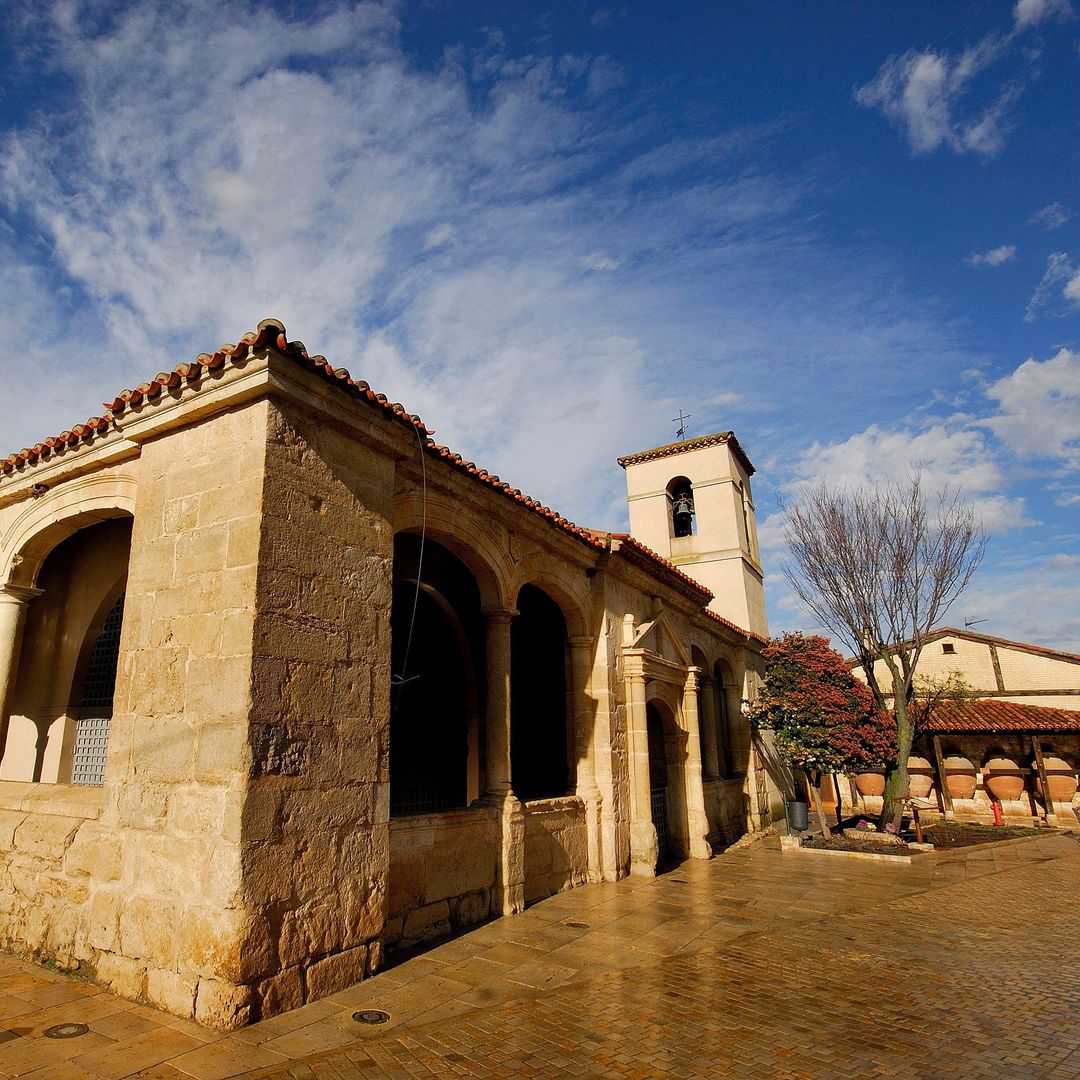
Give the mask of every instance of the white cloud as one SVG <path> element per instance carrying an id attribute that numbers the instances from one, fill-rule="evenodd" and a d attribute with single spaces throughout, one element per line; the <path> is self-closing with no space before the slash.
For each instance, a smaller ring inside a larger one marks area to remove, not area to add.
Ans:
<path id="1" fill-rule="evenodd" d="M 969 265 L 976 267 L 985 266 L 996 267 L 1010 261 L 1015 257 L 1017 249 L 1015 245 L 1002 245 L 996 248 L 991 249 L 983 253 L 973 253 L 964 261 Z"/>
<path id="2" fill-rule="evenodd" d="M 810 445 L 798 462 L 789 488 L 795 494 L 822 482 L 843 487 L 873 486 L 906 478 L 917 467 L 929 492 L 957 489 L 973 503 L 988 530 L 995 531 L 1026 524 L 1024 499 L 1000 494 L 1008 483 L 994 452 L 981 433 L 958 418 L 950 422 L 937 422 L 920 430 L 888 429 L 874 424 L 840 442 Z"/>
<path id="3" fill-rule="evenodd" d="M 989 33 L 974 45 L 955 55 L 933 49 L 913 50 L 886 60 L 873 80 L 855 90 L 855 101 L 867 107 L 878 108 L 903 129 L 915 155 L 927 154 L 945 145 L 958 153 L 972 152 L 988 158 L 1000 153 L 1012 124 L 1010 111 L 1022 91 L 1022 82 L 1013 82 L 982 96 L 982 104 L 974 105 L 976 79 L 1012 49 L 1021 33 L 1051 18 L 1071 16 L 1068 0 L 1018 0 L 1013 13 L 1013 28 L 1007 33 Z M 1024 50 L 1030 65 L 1038 58 L 1038 51 Z"/>
<path id="4" fill-rule="evenodd" d="M 998 414 L 980 422 L 1009 445 L 1012 451 L 1024 458 L 1057 458 L 1066 468 L 1080 468 L 1080 354 L 1062 348 L 1056 355 L 1045 361 L 1027 360 L 1009 375 L 998 380 L 987 389 L 987 396 L 998 403 Z"/>
<path id="5" fill-rule="evenodd" d="M 1013 10 L 1014 23 L 1018 29 L 1025 29 L 1038 24 L 1052 17 L 1068 17 L 1072 12 L 1068 0 L 1017 0 Z"/>
<path id="6" fill-rule="evenodd" d="M 1071 218 L 1072 214 L 1059 200 L 1044 207 L 1035 213 L 1028 219 L 1028 223 L 1040 226 L 1045 231 L 1052 231 L 1062 226 Z"/>
<path id="7" fill-rule="evenodd" d="M 1062 299 L 1071 301 L 1076 299 L 1074 288 L 1077 277 L 1080 272 L 1066 252 L 1055 252 L 1048 257 L 1046 270 L 1027 305 L 1024 318 L 1029 323 L 1042 314 L 1059 315 L 1063 313 Z"/>
<path id="8" fill-rule="evenodd" d="M 619 261 L 612 256 L 599 252 L 594 252 L 583 259 L 582 264 L 585 269 L 598 272 L 609 272 L 617 270 L 620 265 Z"/>
<path id="9" fill-rule="evenodd" d="M 1064 297 L 1080 306 L 1080 271 L 1077 271 L 1066 283 L 1063 290 Z"/>

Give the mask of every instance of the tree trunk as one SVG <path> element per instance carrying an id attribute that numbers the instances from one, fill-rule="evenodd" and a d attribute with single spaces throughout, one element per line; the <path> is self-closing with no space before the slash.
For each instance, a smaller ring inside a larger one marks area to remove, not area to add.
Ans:
<path id="1" fill-rule="evenodd" d="M 909 781 L 907 762 L 911 752 L 914 732 L 912 720 L 909 710 L 910 704 L 901 692 L 894 696 L 894 706 L 897 729 L 897 759 L 887 777 L 880 822 L 883 829 L 890 823 L 899 828 L 903 814 L 903 801 L 909 797 Z"/>
<path id="2" fill-rule="evenodd" d="M 809 796 L 811 803 L 817 814 L 821 831 L 823 838 L 827 839 L 831 837 L 831 831 L 827 823 L 819 792 L 816 789 L 809 770 L 804 770 L 804 775 L 807 783 Z"/>

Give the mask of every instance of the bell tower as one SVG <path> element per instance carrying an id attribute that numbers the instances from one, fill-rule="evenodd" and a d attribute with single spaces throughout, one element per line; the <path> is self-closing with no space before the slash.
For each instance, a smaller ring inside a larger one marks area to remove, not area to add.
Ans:
<path id="1" fill-rule="evenodd" d="M 709 608 L 741 627 L 768 636 L 768 627 L 750 479 L 755 469 L 731 431 L 693 438 L 618 458 L 626 473 L 631 535 L 715 593 Z"/>

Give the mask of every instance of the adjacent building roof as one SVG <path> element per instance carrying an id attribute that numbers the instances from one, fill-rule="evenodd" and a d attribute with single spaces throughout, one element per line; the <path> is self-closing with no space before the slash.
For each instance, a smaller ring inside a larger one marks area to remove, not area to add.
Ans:
<path id="1" fill-rule="evenodd" d="M 924 644 L 946 637 L 957 637 L 983 644 L 1018 650 L 1053 659 L 1080 664 L 1080 655 L 979 633 L 966 628 L 941 627 L 932 631 L 923 638 Z M 848 661 L 851 667 L 860 667 L 861 663 L 857 657 Z"/>
<path id="2" fill-rule="evenodd" d="M 1042 734 L 1080 733 L 1080 712 L 1023 704 L 993 699 L 976 699 L 965 701 L 944 701 L 934 706 L 924 726 L 931 733 Z"/>
<path id="3" fill-rule="evenodd" d="M 755 470 L 733 432 L 727 431 L 671 443 L 645 451 L 619 457 L 618 464 L 624 468 L 628 466 L 656 459 L 679 454 L 714 445 L 727 444 L 748 474 L 752 476 Z"/>

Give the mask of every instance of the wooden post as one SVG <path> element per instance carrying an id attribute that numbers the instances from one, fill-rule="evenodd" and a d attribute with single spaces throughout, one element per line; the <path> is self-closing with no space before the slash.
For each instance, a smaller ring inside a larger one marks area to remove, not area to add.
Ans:
<path id="1" fill-rule="evenodd" d="M 936 735 L 933 738 L 933 746 L 936 770 L 938 777 L 938 789 L 942 803 L 944 816 L 948 819 L 953 819 L 955 815 L 951 794 L 948 788 L 947 776 L 945 771 L 943 757 L 941 750 L 940 737 Z"/>
<path id="2" fill-rule="evenodd" d="M 1038 774 L 1043 790 L 1043 798 L 1045 807 L 1047 824 L 1057 826 L 1057 818 L 1054 805 L 1049 786 L 1040 742 L 1038 736 L 1032 736 L 1032 741 Z"/>

